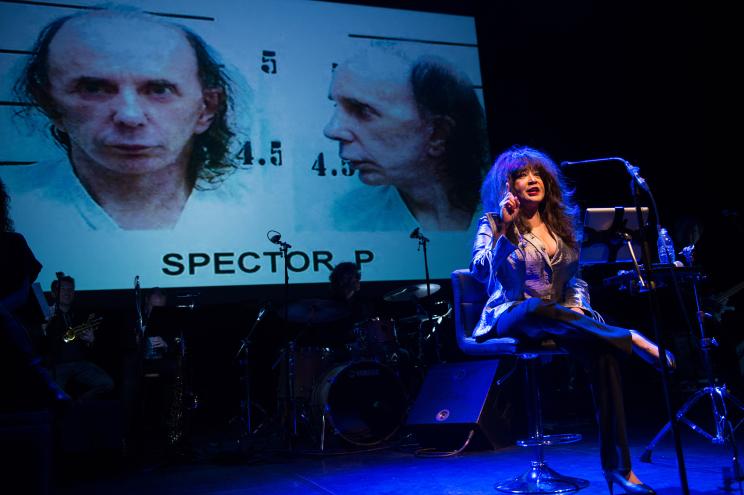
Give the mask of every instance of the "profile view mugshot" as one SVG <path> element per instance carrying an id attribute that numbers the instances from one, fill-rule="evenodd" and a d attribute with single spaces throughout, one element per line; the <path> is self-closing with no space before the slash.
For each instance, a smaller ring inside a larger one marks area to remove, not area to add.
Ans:
<path id="1" fill-rule="evenodd" d="M 324 130 L 325 136 L 339 143 L 339 155 L 357 172 L 363 185 L 339 198 L 333 207 L 333 221 L 337 229 L 354 231 L 409 230 L 418 226 L 426 230 L 443 231 L 465 230 L 471 225 L 478 203 L 478 189 L 483 173 L 488 165 L 488 148 L 484 112 L 468 77 L 441 58 L 427 55 L 413 58 L 387 48 L 375 47 L 358 54 L 336 67 L 328 94 L 335 108 Z"/>

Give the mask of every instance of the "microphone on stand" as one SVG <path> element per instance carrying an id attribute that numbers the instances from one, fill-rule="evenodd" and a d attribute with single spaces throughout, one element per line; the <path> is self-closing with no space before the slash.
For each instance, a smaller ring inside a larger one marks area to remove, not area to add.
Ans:
<path id="1" fill-rule="evenodd" d="M 574 161 L 563 161 L 559 164 L 562 166 L 569 166 L 583 164 L 611 161 L 619 160 L 624 161 L 623 159 L 619 158 L 611 157 L 607 157 L 609 158 L 604 158 L 590 159 Z"/>
<path id="2" fill-rule="evenodd" d="M 262 321 L 266 314 L 270 305 L 269 303 L 262 305 L 259 310 L 256 318 L 256 322 L 258 322 Z"/>
<path id="3" fill-rule="evenodd" d="M 281 233 L 275 230 L 271 230 L 267 233 L 267 237 L 270 242 L 284 247 L 288 249 L 292 247 L 291 245 L 285 242 L 281 241 Z M 274 235 L 269 235 L 272 234 Z"/>
<path id="4" fill-rule="evenodd" d="M 618 157 L 607 157 L 603 158 L 591 159 L 575 161 L 564 161 L 560 163 L 561 167 L 576 165 L 612 161 L 619 161 L 624 164 L 628 172 L 639 186 L 642 189 L 648 193 L 650 193 L 649 187 L 644 178 L 640 175 L 640 171 L 638 167 L 634 166 L 625 159 Z"/>
<path id="5" fill-rule="evenodd" d="M 241 345 L 236 354 L 234 359 L 238 359 L 243 351 L 251 344 L 250 338 L 255 331 L 257 326 L 263 319 L 271 306 L 271 302 L 266 302 L 260 306 L 259 310 L 253 324 L 248 332 L 245 337 L 240 340 Z"/>
<path id="6" fill-rule="evenodd" d="M 429 239 L 423 235 L 420 231 L 420 227 L 416 227 L 410 234 L 409 237 L 412 239 L 418 239 L 421 241 L 429 241 Z"/>

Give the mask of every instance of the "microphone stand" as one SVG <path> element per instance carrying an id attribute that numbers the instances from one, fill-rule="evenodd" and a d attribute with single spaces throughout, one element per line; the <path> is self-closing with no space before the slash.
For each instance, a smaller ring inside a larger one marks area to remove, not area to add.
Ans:
<path id="1" fill-rule="evenodd" d="M 242 375 L 244 394 L 244 400 L 242 405 L 243 413 L 243 438 L 249 437 L 253 434 L 252 423 L 252 415 L 251 411 L 252 405 L 250 362 L 250 352 L 251 338 L 266 312 L 266 306 L 261 306 L 253 324 L 244 338 L 240 342 L 240 347 L 237 352 L 234 359 L 238 359 L 238 362 L 242 369 Z"/>
<path id="2" fill-rule="evenodd" d="M 295 358 L 296 343 L 293 338 L 288 344 L 288 385 L 288 394 L 290 406 L 291 426 L 291 433 L 294 438 L 298 435 L 297 414 L 297 408 L 296 399 L 294 393 L 294 387 L 296 367 Z M 284 277 L 284 308 L 283 313 L 284 321 L 284 325 L 287 325 L 288 319 L 289 289 L 289 276 L 288 251 L 292 246 L 288 243 L 280 240 L 280 236 L 269 239 L 271 242 L 279 246 L 280 254 L 283 259 Z"/>
<path id="3" fill-rule="evenodd" d="M 419 247 L 423 248 L 423 253 L 425 273 L 425 281 L 427 289 L 427 299 L 431 294 L 431 289 L 430 276 L 428 262 L 427 245 L 430 240 L 422 234 L 420 232 L 418 236 L 419 242 Z"/>
<path id="4" fill-rule="evenodd" d="M 418 249 L 423 251 L 423 255 L 425 275 L 425 279 L 427 294 L 427 303 L 424 307 L 427 316 L 427 320 L 430 324 L 433 319 L 428 299 L 431 295 L 431 285 L 428 261 L 427 245 L 430 240 L 420 232 L 420 228 L 417 228 L 412 232 L 410 237 L 418 240 Z M 423 323 L 421 323 L 419 329 L 418 335 L 419 341 L 419 353 L 418 357 L 420 361 L 423 361 Z M 438 336 L 435 332 L 435 355 L 437 362 L 441 362 Z"/>
<path id="5" fill-rule="evenodd" d="M 52 317 L 57 325 L 62 325 L 62 332 L 60 336 L 64 335 L 66 328 L 63 316 L 60 307 L 61 280 L 64 275 L 63 271 L 55 273 L 57 284 L 54 290 L 55 306 L 53 317 Z M 52 375 L 55 380 L 57 378 L 55 353 L 58 353 L 58 344 L 56 341 L 56 335 L 52 334 L 50 337 L 46 331 L 47 335 L 46 340 L 51 351 L 48 354 L 49 365 L 52 371 Z"/>
<path id="6" fill-rule="evenodd" d="M 135 337 L 135 341 L 139 343 L 144 336 L 144 323 L 142 311 L 141 296 L 141 290 L 140 286 L 139 275 L 135 276 L 134 292 L 136 319 L 136 330 L 137 334 Z M 140 347 L 137 345 L 138 350 Z"/>
<path id="7" fill-rule="evenodd" d="M 639 174 L 639 169 L 622 158 L 611 158 L 607 160 L 618 160 L 623 162 L 632 178 L 630 185 L 639 225 L 639 238 L 642 249 L 642 259 L 647 276 L 647 295 L 649 301 L 652 326 L 658 347 L 662 381 L 663 395 L 673 435 L 678 466 L 680 481 L 683 495 L 689 495 L 689 488 L 678 423 L 671 405 L 670 392 L 670 371 L 666 356 L 666 348 L 659 323 L 660 307 L 656 290 L 656 284 L 652 266 L 652 259 L 641 206 L 639 187 L 647 192 L 652 200 L 656 217 L 658 223 L 658 213 L 653 197 L 646 182 Z"/>
<path id="8" fill-rule="evenodd" d="M 640 193 L 639 188 L 647 193 L 652 204 L 657 223 L 660 224 L 658 211 L 654 197 L 646 181 L 640 174 L 640 169 L 621 157 L 608 157 L 570 162 L 562 162 L 561 165 L 573 165 L 600 162 L 617 161 L 622 163 L 632 178 L 630 185 L 639 225 L 639 238 L 642 249 L 642 257 L 647 277 L 646 283 L 653 330 L 658 346 L 660 358 L 663 393 L 668 416 L 673 434 L 679 474 L 683 495 L 689 495 L 689 489 L 678 424 L 671 405 L 669 386 L 669 368 L 666 357 L 666 349 L 658 322 L 661 313 L 652 266 L 651 252 L 646 234 L 640 199 Z M 643 283 L 642 277 L 638 280 Z"/>

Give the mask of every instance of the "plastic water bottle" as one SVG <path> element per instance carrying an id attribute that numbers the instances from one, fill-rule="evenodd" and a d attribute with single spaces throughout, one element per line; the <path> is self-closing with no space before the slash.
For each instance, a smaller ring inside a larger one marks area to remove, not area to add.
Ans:
<path id="1" fill-rule="evenodd" d="M 658 250 L 659 262 L 662 264 L 673 264 L 676 260 L 674 245 L 672 240 L 666 228 L 661 227 L 658 231 L 657 246 Z"/>

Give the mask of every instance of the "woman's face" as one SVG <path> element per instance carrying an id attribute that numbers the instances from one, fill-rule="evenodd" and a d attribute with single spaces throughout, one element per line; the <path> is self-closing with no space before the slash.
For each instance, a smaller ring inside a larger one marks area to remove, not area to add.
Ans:
<path id="1" fill-rule="evenodd" d="M 519 200 L 521 205 L 532 205 L 536 206 L 540 204 L 545 197 L 545 187 L 539 171 L 533 168 L 524 168 L 516 173 L 511 191 Z"/>

